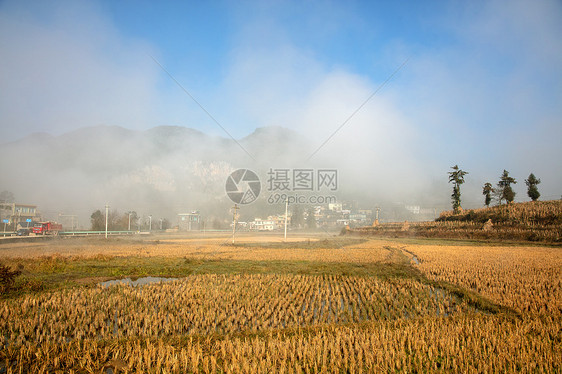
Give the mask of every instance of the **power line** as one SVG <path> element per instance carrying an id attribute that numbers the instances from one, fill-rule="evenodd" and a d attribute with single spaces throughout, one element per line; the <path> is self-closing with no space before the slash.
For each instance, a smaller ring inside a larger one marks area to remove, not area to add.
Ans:
<path id="1" fill-rule="evenodd" d="M 195 97 L 183 87 L 183 86 L 162 64 L 151 55 L 149 53 L 149 57 L 169 76 L 183 92 L 191 98 L 207 115 L 213 122 L 217 125 L 244 151 L 252 160 L 256 161 L 254 157 L 229 133 L 209 111 L 207 111 L 203 105 L 199 103 Z"/>
<path id="2" fill-rule="evenodd" d="M 306 161 L 308 161 L 334 137 L 358 112 L 387 84 L 403 67 L 408 62 L 410 58 L 408 57 L 391 75 L 387 77 L 387 78 L 359 107 L 353 112 L 351 114 L 331 135 L 308 157 Z"/>

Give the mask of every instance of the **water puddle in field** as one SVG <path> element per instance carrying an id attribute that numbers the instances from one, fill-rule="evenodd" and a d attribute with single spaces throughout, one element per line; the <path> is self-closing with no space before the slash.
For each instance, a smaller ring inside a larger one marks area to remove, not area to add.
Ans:
<path id="1" fill-rule="evenodd" d="M 133 280 L 131 278 L 127 278 L 107 281 L 99 283 L 100 286 L 105 287 L 116 285 L 124 284 L 134 286 L 141 286 L 156 283 L 160 283 L 172 281 L 179 278 L 150 277 L 148 277 L 144 277 Z"/>
<path id="2" fill-rule="evenodd" d="M 413 255 L 412 260 L 414 263 L 414 264 L 419 265 L 420 263 L 417 257 L 415 255 L 414 257 Z"/>

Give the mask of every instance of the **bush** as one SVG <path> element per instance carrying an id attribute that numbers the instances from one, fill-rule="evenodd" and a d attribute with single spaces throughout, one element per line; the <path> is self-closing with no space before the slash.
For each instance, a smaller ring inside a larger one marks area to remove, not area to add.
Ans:
<path id="1" fill-rule="evenodd" d="M 16 277 L 21 274 L 21 270 L 11 270 L 10 267 L 0 264 L 0 295 L 4 294 L 11 290 L 14 285 Z"/>

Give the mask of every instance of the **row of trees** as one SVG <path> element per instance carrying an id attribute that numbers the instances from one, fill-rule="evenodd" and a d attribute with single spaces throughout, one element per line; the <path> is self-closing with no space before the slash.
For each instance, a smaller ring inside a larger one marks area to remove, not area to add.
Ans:
<path id="1" fill-rule="evenodd" d="M 1 192 L 0 193 L 0 203 L 13 203 L 15 202 L 15 198 L 13 193 L 9 191 L 5 190 Z"/>
<path id="2" fill-rule="evenodd" d="M 122 213 L 110 210 L 108 214 L 108 230 L 113 231 L 122 231 L 129 230 L 129 223 L 131 230 L 137 230 L 148 229 L 151 223 L 153 229 L 166 229 L 170 228 L 170 222 L 166 219 L 149 219 L 149 217 L 141 217 L 134 211 Z M 105 213 L 101 210 L 95 210 L 90 217 L 91 221 L 91 230 L 96 231 L 101 231 L 105 230 L 105 224 L 106 220 Z"/>
<path id="3" fill-rule="evenodd" d="M 492 184 L 488 182 L 484 184 L 482 193 L 485 197 L 485 205 L 488 207 L 494 198 L 500 206 L 503 200 L 508 204 L 514 201 L 515 195 L 516 194 L 511 187 L 512 184 L 516 184 L 518 182 L 514 178 L 510 176 L 508 171 L 504 169 L 496 188 L 493 188 Z M 532 201 L 537 201 L 540 196 L 537 185 L 541 183 L 541 180 L 535 177 L 535 176 L 532 172 L 527 179 L 524 180 L 527 187 L 527 193 Z"/>
<path id="4" fill-rule="evenodd" d="M 300 228 L 305 227 L 309 229 L 315 229 L 317 226 L 316 220 L 314 212 L 314 208 L 312 206 L 308 207 L 306 213 L 306 217 L 300 205 L 296 204 L 292 206 L 291 225 L 292 228 Z"/>
<path id="5" fill-rule="evenodd" d="M 516 194 L 510 185 L 518 183 L 513 177 L 509 176 L 509 172 L 505 168 L 495 189 L 489 181 L 484 184 L 482 192 L 485 198 L 484 202 L 487 207 L 495 199 L 500 206 L 504 200 L 508 204 L 513 202 Z M 449 183 L 453 183 L 453 192 L 451 196 L 453 211 L 457 214 L 461 208 L 461 195 L 460 186 L 465 182 L 464 177 L 469 173 L 456 166 L 451 167 L 452 171 L 448 172 L 449 176 Z M 536 178 L 532 172 L 525 181 L 528 196 L 534 201 L 538 200 L 540 196 L 537 185 L 541 183 L 540 179 Z"/>

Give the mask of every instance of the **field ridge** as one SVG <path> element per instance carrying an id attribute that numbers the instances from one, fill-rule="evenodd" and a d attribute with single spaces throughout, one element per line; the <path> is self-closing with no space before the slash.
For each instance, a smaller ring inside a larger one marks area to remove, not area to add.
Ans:
<path id="1" fill-rule="evenodd" d="M 552 243 L 562 243 L 562 201 L 554 200 L 545 201 L 514 203 L 478 209 L 463 210 L 457 214 L 452 211 L 443 211 L 435 221 L 423 222 L 398 222 L 382 223 L 369 226 L 354 228 L 345 231 L 346 234 L 352 234 L 364 236 L 441 238 L 491 240 L 526 241 Z"/>

